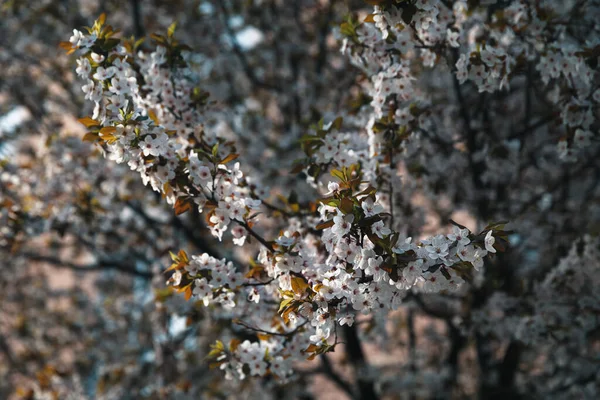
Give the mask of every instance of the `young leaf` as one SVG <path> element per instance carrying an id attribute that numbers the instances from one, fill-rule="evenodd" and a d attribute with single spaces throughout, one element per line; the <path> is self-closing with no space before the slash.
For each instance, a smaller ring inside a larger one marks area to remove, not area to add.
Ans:
<path id="1" fill-rule="evenodd" d="M 155 112 L 153 110 L 149 110 L 148 113 L 149 118 L 157 125 L 161 125 L 160 124 Z"/>
<path id="2" fill-rule="evenodd" d="M 239 156 L 239 154 L 234 154 L 232 153 L 227 156 L 220 161 L 220 164 L 226 164 L 238 158 Z"/>
<path id="3" fill-rule="evenodd" d="M 295 293 L 299 295 L 303 295 L 310 287 L 306 281 L 302 278 L 297 276 L 295 276 L 291 278 L 291 283 L 292 289 Z"/>
<path id="4" fill-rule="evenodd" d="M 93 142 L 91 143 L 98 141 L 100 138 L 98 134 L 97 133 L 89 132 L 83 136 L 82 140 L 88 142 Z"/>
<path id="5" fill-rule="evenodd" d="M 101 125 L 100 122 L 97 121 L 89 117 L 85 117 L 78 119 L 78 121 L 88 128 L 95 126 L 99 126 Z"/>
<path id="6" fill-rule="evenodd" d="M 329 220 L 329 221 L 324 222 L 317 225 L 315 229 L 320 230 L 328 228 L 333 226 L 334 225 L 334 221 L 333 220 Z"/>
<path id="7" fill-rule="evenodd" d="M 184 296 L 186 301 L 188 301 L 191 297 L 193 293 L 193 290 L 191 285 L 190 285 L 186 287 L 185 292 L 185 296 Z"/>
<path id="8" fill-rule="evenodd" d="M 171 38 L 173 37 L 177 26 L 177 22 L 173 22 L 169 27 L 167 31 L 167 34 L 169 38 Z"/>
<path id="9" fill-rule="evenodd" d="M 192 209 L 192 205 L 189 201 L 178 198 L 174 206 L 175 211 L 176 215 L 180 215 Z"/>
<path id="10" fill-rule="evenodd" d="M 108 126 L 101 128 L 99 132 L 102 135 L 109 135 L 116 132 L 117 128 L 113 126 Z"/>

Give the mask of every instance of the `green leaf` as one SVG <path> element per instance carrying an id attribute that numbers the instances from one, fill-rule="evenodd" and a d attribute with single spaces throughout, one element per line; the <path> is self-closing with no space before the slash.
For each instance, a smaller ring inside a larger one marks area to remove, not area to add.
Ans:
<path id="1" fill-rule="evenodd" d="M 339 199 L 332 199 L 324 203 L 325 204 L 331 207 L 336 207 L 336 208 L 340 206 L 341 202 Z"/>
<path id="2" fill-rule="evenodd" d="M 337 178 L 342 182 L 346 180 L 344 175 L 343 172 L 335 169 L 330 172 L 330 173 L 333 177 Z"/>
<path id="3" fill-rule="evenodd" d="M 335 129 L 339 131 L 341 129 L 343 121 L 343 118 L 341 117 L 337 117 L 333 122 L 332 126 L 336 128 Z"/>
<path id="4" fill-rule="evenodd" d="M 152 33 L 154 34 L 150 34 L 150 37 L 158 43 L 160 44 L 164 44 L 166 41 L 164 36 L 156 34 Z"/>
<path id="5" fill-rule="evenodd" d="M 312 135 L 306 134 L 299 139 L 299 142 L 305 143 L 306 142 L 322 142 L 322 140 L 320 137 Z"/>
<path id="6" fill-rule="evenodd" d="M 341 198 L 341 202 L 339 208 L 344 214 L 348 214 L 352 213 L 354 205 L 354 204 L 351 198 L 346 197 L 342 199 Z"/>
<path id="7" fill-rule="evenodd" d="M 108 52 L 113 49 L 120 43 L 120 39 L 115 38 L 112 38 L 104 40 L 104 43 L 101 45 L 102 49 Z"/>
<path id="8" fill-rule="evenodd" d="M 278 310 L 278 313 L 280 313 L 287 308 L 287 306 L 294 300 L 293 296 L 292 298 L 283 299 Z"/>
<path id="9" fill-rule="evenodd" d="M 215 343 L 210 346 L 212 350 L 208 353 L 206 357 L 207 359 L 211 358 L 215 358 L 225 351 L 225 347 L 223 344 L 219 339 Z"/>
<path id="10" fill-rule="evenodd" d="M 169 27 L 167 31 L 167 34 L 169 38 L 171 38 L 173 37 L 177 26 L 177 22 L 175 20 Z"/>

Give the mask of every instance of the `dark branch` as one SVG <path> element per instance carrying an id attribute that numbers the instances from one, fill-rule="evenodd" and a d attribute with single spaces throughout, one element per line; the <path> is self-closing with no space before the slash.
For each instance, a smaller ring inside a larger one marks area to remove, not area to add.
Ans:
<path id="1" fill-rule="evenodd" d="M 62 260 L 58 258 L 32 253 L 21 253 L 21 255 L 32 261 L 44 262 L 60 268 L 65 268 L 77 271 L 86 272 L 98 271 L 112 269 L 128 274 L 146 279 L 151 279 L 153 276 L 152 272 L 146 271 L 141 271 L 127 264 L 110 261 L 101 261 L 97 263 L 85 265 L 81 265 Z"/>
<path id="2" fill-rule="evenodd" d="M 376 400 L 379 398 L 375 391 L 373 382 L 369 377 L 364 374 L 367 366 L 367 362 L 361 345 L 356 326 L 344 326 L 344 330 L 346 341 L 346 350 L 350 363 L 354 366 L 356 378 L 358 384 L 359 398 L 363 400 Z"/>
<path id="3" fill-rule="evenodd" d="M 322 368 L 323 373 L 332 381 L 352 399 L 357 399 L 351 388 L 352 385 L 337 374 L 333 368 L 329 359 L 326 354 L 322 354 L 320 357 Z"/>

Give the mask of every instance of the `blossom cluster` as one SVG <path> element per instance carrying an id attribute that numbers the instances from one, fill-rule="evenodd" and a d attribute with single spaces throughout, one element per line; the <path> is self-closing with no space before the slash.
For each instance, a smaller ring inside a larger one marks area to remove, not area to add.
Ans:
<path id="1" fill-rule="evenodd" d="M 276 240 L 265 240 L 255 229 L 256 216 L 264 211 L 264 193 L 254 179 L 243 172 L 241 164 L 227 165 L 238 158 L 234 144 L 211 132 L 205 93 L 193 85 L 187 64 L 188 48 L 175 40 L 172 28 L 166 36 L 153 35 L 158 47 L 150 53 L 138 49 L 138 42 L 117 40 L 102 16 L 86 35 L 76 30 L 65 47 L 80 54 L 76 73 L 86 81 L 83 88 L 86 98 L 94 103 L 94 115 L 80 120 L 90 131 L 83 139 L 97 143 L 116 163 L 126 163 L 181 213 L 193 207 L 204 213 L 212 234 L 221 239 L 230 226 L 234 244 L 243 246 L 251 236 L 262 245 L 256 265 L 244 275 L 237 265 L 205 254 L 188 258 L 184 251 L 173 257 L 169 284 L 206 305 L 217 306 L 239 319 L 240 326 L 263 335 L 261 343 L 232 342 L 228 349 L 217 343 L 212 356 L 229 377 L 242 378 L 247 375 L 263 375 L 268 371 L 284 379 L 293 360 L 333 350 L 338 342 L 336 327 L 355 323 L 355 312 L 384 314 L 398 307 L 409 290 L 428 292 L 447 292 L 460 290 L 482 267 L 485 256 L 505 248 L 508 236 L 502 224 L 490 225 L 477 235 L 457 224 L 452 234 L 417 240 L 402 236 L 395 229 L 392 215 L 384 211 L 392 206 L 379 189 L 381 177 L 392 186 L 398 179 L 390 161 L 385 159 L 385 145 L 374 152 L 371 137 L 342 131 L 342 118 L 316 126 L 316 135 L 306 135 L 302 141 L 306 157 L 299 166 L 317 189 L 327 188 L 314 212 L 294 217 Z M 277 313 L 277 328 L 273 330 L 273 317 Z M 400 67 L 393 76 L 405 74 Z M 411 119 L 399 111 L 398 118 Z"/>
<path id="2" fill-rule="evenodd" d="M 408 132 L 429 131 L 433 121 L 418 117 L 432 106 L 431 99 L 415 89 L 417 79 L 424 69 L 450 69 L 456 85 L 473 84 L 480 93 L 509 92 L 511 84 L 521 85 L 523 76 L 531 80 L 535 72 L 539 73 L 540 84 L 550 91 L 546 101 L 560 113 L 560 121 L 557 126 L 563 134 L 558 142 L 558 153 L 561 159 L 575 162 L 578 153 L 595 145 L 598 116 L 599 78 L 596 67 L 600 42 L 595 32 L 592 36 L 569 33 L 566 20 L 586 10 L 590 18 L 597 10 L 593 2 L 583 2 L 584 10 L 571 3 L 515 1 L 504 5 L 478 7 L 465 1 L 447 2 L 435 0 L 410 2 L 381 2 L 363 22 L 350 21 L 342 25 L 341 32 L 345 37 L 342 51 L 349 54 L 354 64 L 363 69 L 372 82 L 369 93 L 374 111 L 374 122 L 385 122 L 385 116 L 392 112 L 396 124 Z M 412 120 L 419 121 L 416 127 L 408 126 Z"/>
<path id="3" fill-rule="evenodd" d="M 145 184 L 150 184 L 153 189 L 164 194 L 168 203 L 183 211 L 195 206 L 201 211 L 206 207 L 210 210 L 208 218 L 213 235 L 220 239 L 232 221 L 242 222 L 245 216 L 260 206 L 261 200 L 247 186 L 238 162 L 231 169 L 225 165 L 238 157 L 227 149 L 230 145 L 210 134 L 204 128 L 202 115 L 205 94 L 188 79 L 183 69 L 172 64 L 178 62 L 184 63 L 185 48 L 170 37 L 164 37 L 154 52 L 147 54 L 143 52 L 133 53 L 132 44 L 112 44 L 105 54 L 96 54 L 94 45 L 106 50 L 106 44 L 98 44 L 95 32 L 82 41 L 81 32 L 75 31 L 69 42 L 86 53 L 79 59 L 77 73 L 88 82 L 81 88 L 95 105 L 93 117 L 82 121 L 92 130 L 86 139 L 102 143 L 109 159 L 128 164 L 132 170 L 139 172 Z M 105 38 L 104 43 L 111 40 L 112 30 L 96 25 L 97 34 Z M 238 227 L 233 233 L 238 244 L 244 243 L 245 232 Z M 136 76 L 134 65 L 139 69 L 140 77 Z M 140 86 L 138 79 L 145 83 Z"/>
<path id="4" fill-rule="evenodd" d="M 500 291 L 493 294 L 482 309 L 476 310 L 473 314 L 474 328 L 482 334 L 490 334 L 508 337 L 526 346 L 539 345 L 547 351 L 548 357 L 538 379 L 538 391 L 549 396 L 561 392 L 563 386 L 569 389 L 569 395 L 585 394 L 593 397 L 597 392 L 597 362 L 587 356 L 593 352 L 593 341 L 588 340 L 599 327 L 597 315 L 600 310 L 600 300 L 594 288 L 598 285 L 600 266 L 599 262 L 600 242 L 597 236 L 586 235 L 571 245 L 569 252 L 536 286 L 532 294 L 526 297 L 519 297 Z M 581 380 L 582 386 L 570 387 L 569 382 L 574 379 Z"/>

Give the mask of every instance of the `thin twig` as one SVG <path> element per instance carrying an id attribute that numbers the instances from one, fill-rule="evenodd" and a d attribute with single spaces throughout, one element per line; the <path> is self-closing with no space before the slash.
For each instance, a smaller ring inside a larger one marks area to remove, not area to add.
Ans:
<path id="1" fill-rule="evenodd" d="M 308 320 L 305 321 L 293 330 L 292 331 L 283 333 L 281 332 L 268 331 L 260 328 L 254 327 L 249 325 L 243 321 L 239 320 L 234 320 L 233 322 L 238 325 L 242 326 L 252 331 L 258 332 L 266 334 L 275 336 L 279 336 L 288 338 L 296 334 L 308 321 Z"/>

